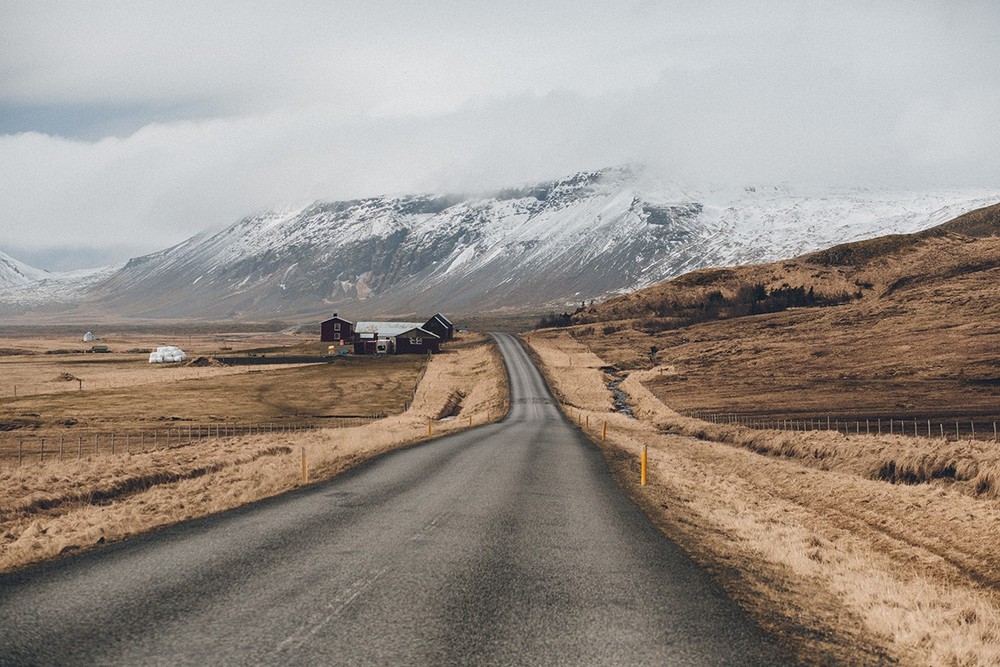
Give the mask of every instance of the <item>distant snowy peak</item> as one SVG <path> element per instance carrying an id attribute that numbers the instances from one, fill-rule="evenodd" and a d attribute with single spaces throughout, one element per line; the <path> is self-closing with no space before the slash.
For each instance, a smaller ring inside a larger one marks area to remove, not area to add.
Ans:
<path id="1" fill-rule="evenodd" d="M 34 269 L 34 278 L 28 281 L 15 284 L 5 284 L 0 279 L 0 313 L 8 307 L 13 307 L 15 312 L 38 306 L 50 306 L 54 304 L 71 304 L 80 301 L 87 292 L 96 285 L 108 279 L 124 268 L 123 263 L 94 269 L 87 269 L 62 272 L 50 272 Z M 0 257 L 0 273 L 3 273 L 3 263 Z"/>
<path id="2" fill-rule="evenodd" d="M 0 288 L 13 287 L 27 284 L 37 280 L 40 280 L 51 274 L 43 270 L 32 267 L 9 256 L 0 251 Z"/>
<path id="3" fill-rule="evenodd" d="M 445 312 L 458 315 L 484 311 L 541 310 L 629 291 L 699 268 L 773 261 L 841 243 L 886 234 L 918 231 L 1000 200 L 1000 192 L 968 191 L 911 192 L 856 188 L 807 188 L 783 184 L 725 188 L 683 186 L 629 167 L 577 173 L 565 178 L 473 196 L 417 194 L 314 203 L 306 207 L 249 216 L 216 233 L 202 233 L 168 249 L 134 259 L 113 272 L 73 283 L 54 278 L 0 291 L 0 305 L 17 292 L 20 300 L 70 299 L 73 293 L 82 306 L 125 316 L 259 319 L 310 316 L 338 310 L 360 317 Z"/>

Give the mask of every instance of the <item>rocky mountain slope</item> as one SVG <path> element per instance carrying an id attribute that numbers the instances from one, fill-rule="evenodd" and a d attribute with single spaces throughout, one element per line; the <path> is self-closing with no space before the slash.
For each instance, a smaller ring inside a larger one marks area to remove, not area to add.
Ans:
<path id="1" fill-rule="evenodd" d="M 997 193 L 959 191 L 923 193 L 849 189 L 804 191 L 781 187 L 749 187 L 737 191 L 688 189 L 653 181 L 627 168 L 584 173 L 548 183 L 481 196 L 414 195 L 314 204 L 304 209 L 251 216 L 216 234 L 200 234 L 172 248 L 132 260 L 119 269 L 79 288 L 72 297 L 67 289 L 58 297 L 84 311 L 134 317 L 178 317 L 262 319 L 314 317 L 338 310 L 356 317 L 440 311 L 456 314 L 554 309 L 639 288 L 699 267 L 766 261 L 882 233 L 917 231 L 999 198 Z M 24 303 L 29 286 L 0 292 L 0 303 Z"/>

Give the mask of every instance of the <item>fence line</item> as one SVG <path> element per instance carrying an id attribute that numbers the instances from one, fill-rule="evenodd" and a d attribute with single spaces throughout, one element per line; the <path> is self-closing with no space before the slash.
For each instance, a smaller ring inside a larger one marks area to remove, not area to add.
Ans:
<path id="1" fill-rule="evenodd" d="M 415 398 L 418 388 L 426 373 L 431 357 L 431 353 L 428 351 L 426 362 L 421 369 L 414 383 L 414 386 L 411 392 L 410 399 L 404 403 L 404 412 L 410 409 Z"/>
<path id="2" fill-rule="evenodd" d="M 734 424 L 749 428 L 799 432 L 814 431 L 835 431 L 848 435 L 895 435 L 950 440 L 975 440 L 1000 442 L 998 427 L 1000 420 L 979 420 L 973 419 L 941 420 L 914 418 L 873 418 L 835 419 L 830 416 L 806 419 L 776 419 L 760 418 L 732 413 L 724 413 L 705 411 L 686 412 L 687 416 L 719 424 Z"/>
<path id="3" fill-rule="evenodd" d="M 124 455 L 187 446 L 209 439 L 213 440 L 263 434 L 304 432 L 321 428 L 346 428 L 365 425 L 387 417 L 385 412 L 373 415 L 325 418 L 322 426 L 312 422 L 228 422 L 204 424 L 190 424 L 148 429 L 97 430 L 59 434 L 11 434 L 0 438 L 0 463 L 19 465 L 83 459 L 87 457 L 103 455 Z"/>

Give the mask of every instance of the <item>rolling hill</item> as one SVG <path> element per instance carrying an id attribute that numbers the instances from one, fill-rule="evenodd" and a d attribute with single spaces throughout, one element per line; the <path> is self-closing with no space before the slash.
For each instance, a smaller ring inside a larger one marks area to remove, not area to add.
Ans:
<path id="1" fill-rule="evenodd" d="M 846 244 L 772 263 L 695 271 L 646 289 L 612 299 L 574 314 L 570 331 L 603 358 L 623 369 L 650 369 L 650 348 L 656 347 L 657 370 L 646 383 L 669 404 L 681 410 L 704 410 L 776 417 L 839 415 L 844 418 L 887 417 L 902 418 L 996 416 L 1000 409 L 1000 215 L 1000 205 L 986 206 L 919 233 L 887 236 Z"/>

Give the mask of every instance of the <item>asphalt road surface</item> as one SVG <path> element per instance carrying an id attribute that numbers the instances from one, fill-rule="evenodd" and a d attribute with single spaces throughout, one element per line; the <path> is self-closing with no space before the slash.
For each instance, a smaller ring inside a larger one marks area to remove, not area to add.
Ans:
<path id="1" fill-rule="evenodd" d="M 511 382 L 511 412 L 504 421 L 384 456 L 331 481 L 216 516 L 187 523 L 0 578 L 0 662 L 7 664 L 334 664 L 674 665 L 777 664 L 788 662 L 779 649 L 676 545 L 664 538 L 613 482 L 599 452 L 563 419 L 537 370 L 515 339 L 499 335 Z"/>

